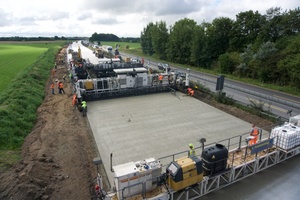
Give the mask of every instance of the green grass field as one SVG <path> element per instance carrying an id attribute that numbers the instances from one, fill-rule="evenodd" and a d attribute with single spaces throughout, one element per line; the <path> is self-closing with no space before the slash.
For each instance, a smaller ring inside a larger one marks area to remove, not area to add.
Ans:
<path id="1" fill-rule="evenodd" d="M 56 55 L 65 43 L 65 41 L 53 42 L 42 42 L 0 42 L 0 70 L 1 68 L 0 78 L 0 150 L 12 150 L 19 149 L 23 143 L 24 139 L 31 130 L 36 120 L 36 111 L 44 99 L 45 93 L 45 84 L 49 77 L 51 69 L 53 68 Z M 1 156 L 0 154 L 0 165 L 1 163 Z"/>
<path id="2" fill-rule="evenodd" d="M 46 43 L 0 43 L 0 58 L 1 56 L 0 65 L 0 92 L 4 90 L 9 83 L 19 75 L 22 71 L 35 62 L 40 55 L 41 55 L 51 47 L 58 44 L 54 43 Z"/>
<path id="3" fill-rule="evenodd" d="M 131 42 L 133 43 L 129 42 L 101 42 L 102 45 L 113 46 L 111 47 L 115 48 L 117 44 L 120 45 L 120 50 L 122 51 L 127 48 L 126 47 L 128 44 L 129 48 L 129 49 L 133 50 L 134 49 L 141 49 L 141 47 L 140 43 L 134 42 L 136 43 Z"/>

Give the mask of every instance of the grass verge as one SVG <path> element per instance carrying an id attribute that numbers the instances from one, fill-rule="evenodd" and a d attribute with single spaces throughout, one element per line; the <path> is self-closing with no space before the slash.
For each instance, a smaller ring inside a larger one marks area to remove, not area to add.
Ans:
<path id="1" fill-rule="evenodd" d="M 19 72 L 15 79 L 12 80 L 0 94 L 0 150 L 12 150 L 20 148 L 23 143 L 24 139 L 30 132 L 36 120 L 36 110 L 43 100 L 45 95 L 45 84 L 50 74 L 50 70 L 53 66 L 56 55 L 63 44 L 64 43 L 57 43 L 56 45 L 52 45 L 47 51 L 39 56 L 33 64 Z"/>

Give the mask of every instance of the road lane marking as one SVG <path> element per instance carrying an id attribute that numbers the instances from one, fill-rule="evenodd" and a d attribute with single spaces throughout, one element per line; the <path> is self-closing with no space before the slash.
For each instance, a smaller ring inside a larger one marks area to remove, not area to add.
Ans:
<path id="1" fill-rule="evenodd" d="M 288 110 L 282 108 L 272 105 L 268 104 L 270 103 L 265 102 L 250 98 L 247 98 L 247 99 L 257 103 L 263 103 L 264 105 L 264 106 L 269 107 L 276 110 L 286 113 L 287 113 Z M 265 105 L 266 103 L 268 105 Z"/>
<path id="2" fill-rule="evenodd" d="M 272 95 L 277 98 L 286 100 L 292 102 L 299 104 L 300 104 L 300 102 L 298 101 L 293 100 L 279 96 L 275 95 Z"/>

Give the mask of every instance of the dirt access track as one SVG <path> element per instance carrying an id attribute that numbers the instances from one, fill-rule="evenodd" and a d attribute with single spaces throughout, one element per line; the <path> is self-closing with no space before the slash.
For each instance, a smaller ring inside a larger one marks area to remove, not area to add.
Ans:
<path id="1" fill-rule="evenodd" d="M 55 95 L 51 95 L 50 84 L 57 79 L 62 80 L 63 75 L 68 73 L 67 65 L 58 65 L 54 77 L 50 76 L 45 87 L 45 97 L 44 101 L 37 111 L 38 118 L 32 131 L 25 139 L 22 149 L 22 160 L 17 163 L 5 173 L 0 174 L 0 199 L 3 200 L 15 200 L 51 199 L 55 200 L 74 199 L 82 200 L 94 198 L 93 191 L 93 180 L 96 176 L 97 171 L 96 167 L 93 163 L 93 158 L 98 157 L 98 152 L 95 146 L 93 136 L 87 118 L 81 116 L 79 112 L 74 110 L 72 106 L 72 90 L 68 78 L 65 82 L 65 90 L 66 94 L 58 94 L 56 85 L 55 87 Z M 195 97 L 203 101 L 250 123 L 255 123 L 260 127 L 267 130 L 273 123 L 232 107 L 218 104 L 202 95 L 197 91 Z M 62 49 L 61 53 L 65 53 L 67 49 Z"/>

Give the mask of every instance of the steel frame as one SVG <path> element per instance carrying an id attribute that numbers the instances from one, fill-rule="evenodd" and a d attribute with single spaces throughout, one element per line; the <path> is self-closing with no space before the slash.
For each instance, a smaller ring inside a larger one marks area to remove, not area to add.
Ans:
<path id="1" fill-rule="evenodd" d="M 220 189 L 250 176 L 268 168 L 277 164 L 283 161 L 293 157 L 300 153 L 300 148 L 299 146 L 295 148 L 288 151 L 283 150 L 279 149 L 275 149 L 274 151 L 270 152 L 263 156 L 254 158 L 253 160 L 249 161 L 237 166 L 232 167 L 228 170 L 212 177 L 206 177 L 200 182 L 194 186 L 186 189 L 182 191 L 171 191 L 169 195 L 171 200 L 191 200 L 198 199 L 203 196 L 209 193 Z"/>

